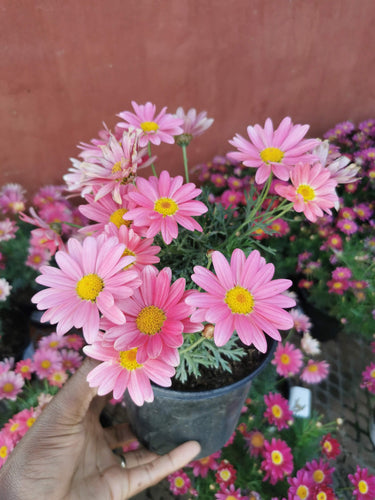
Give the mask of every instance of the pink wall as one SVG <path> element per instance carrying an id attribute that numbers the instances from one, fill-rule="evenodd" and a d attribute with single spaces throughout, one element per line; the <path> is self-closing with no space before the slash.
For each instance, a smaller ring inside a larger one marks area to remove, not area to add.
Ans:
<path id="1" fill-rule="evenodd" d="M 245 134 L 247 124 L 262 123 L 268 115 L 277 123 L 288 114 L 295 123 L 311 123 L 311 135 L 319 135 L 338 121 L 352 119 L 356 121 L 375 116 L 374 51 L 375 32 L 373 28 L 375 5 L 374 0 L 205 0 L 16 0 L 2 0 L 0 7 L 0 115 L 0 185 L 6 182 L 20 182 L 31 191 L 45 183 L 59 183 L 70 164 L 68 158 L 77 155 L 76 143 L 95 137 L 104 120 L 111 127 L 117 122 L 115 114 L 130 107 L 131 99 L 143 104 L 149 100 L 174 112 L 179 105 L 206 110 L 216 121 L 209 131 L 191 145 L 190 164 L 208 160 L 215 154 L 230 150 L 227 140 L 237 132 Z M 174 172 L 181 172 L 179 151 L 162 146 L 157 152 L 160 165 Z"/>

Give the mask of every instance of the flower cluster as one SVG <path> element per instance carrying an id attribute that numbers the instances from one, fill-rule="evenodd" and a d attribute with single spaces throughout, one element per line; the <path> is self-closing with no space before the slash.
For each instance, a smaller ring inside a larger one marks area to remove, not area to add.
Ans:
<path id="1" fill-rule="evenodd" d="M 63 385 L 70 375 L 78 369 L 82 361 L 81 349 L 84 341 L 80 335 L 72 333 L 63 337 L 54 332 L 41 338 L 31 358 L 26 358 L 16 362 L 13 358 L 7 358 L 0 362 L 0 406 L 1 410 L 0 425 L 0 467 L 4 464 L 10 453 L 23 436 L 39 416 L 45 406 Z"/>

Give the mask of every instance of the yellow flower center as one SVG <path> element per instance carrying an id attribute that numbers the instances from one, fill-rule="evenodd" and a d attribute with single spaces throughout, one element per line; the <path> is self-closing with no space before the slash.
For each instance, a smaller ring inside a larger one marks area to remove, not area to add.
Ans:
<path id="1" fill-rule="evenodd" d="M 332 450 L 332 445 L 329 441 L 325 441 L 323 445 L 323 446 L 327 451 L 329 454 Z"/>
<path id="2" fill-rule="evenodd" d="M 224 481 L 228 481 L 230 479 L 231 475 L 230 471 L 226 469 L 220 471 L 220 476 Z"/>
<path id="3" fill-rule="evenodd" d="M 10 428 L 11 433 L 12 432 L 16 432 L 18 429 L 20 425 L 18 422 L 15 422 L 15 424 L 14 422 Z"/>
<path id="4" fill-rule="evenodd" d="M 41 363 L 41 367 L 44 369 L 48 369 L 51 365 L 51 361 L 49 360 L 43 360 Z"/>
<path id="5" fill-rule="evenodd" d="M 316 500 L 327 500 L 327 496 L 325 492 L 319 492 L 316 498 L 318 499 Z"/>
<path id="6" fill-rule="evenodd" d="M 358 488 L 360 493 L 362 494 L 366 494 L 368 491 L 368 483 L 366 481 L 362 480 L 360 480 L 358 484 Z"/>
<path id="7" fill-rule="evenodd" d="M 280 356 L 280 359 L 281 363 L 286 365 L 290 364 L 290 356 L 288 354 L 284 353 Z"/>
<path id="8" fill-rule="evenodd" d="M 244 314 L 248 314 L 252 312 L 254 305 L 254 299 L 252 294 L 246 289 L 238 285 L 231 289 L 226 293 L 224 301 L 229 307 L 233 313 Z"/>
<path id="9" fill-rule="evenodd" d="M 160 331 L 166 319 L 166 316 L 163 310 L 154 305 L 144 307 L 139 313 L 136 319 L 136 324 L 139 330 L 143 333 L 147 335 L 154 335 Z"/>
<path id="10" fill-rule="evenodd" d="M 319 469 L 318 469 L 313 472 L 313 478 L 316 483 L 320 483 L 324 480 L 325 476 L 323 471 Z"/>
<path id="11" fill-rule="evenodd" d="M 238 497 L 234 497 L 233 495 L 230 495 L 226 497 L 226 500 L 237 500 Z"/>
<path id="12" fill-rule="evenodd" d="M 97 297 L 104 288 L 104 283 L 102 279 L 96 274 L 92 274 L 84 275 L 78 282 L 76 287 L 76 291 L 79 297 L 84 300 L 89 300 L 93 302 L 95 301 Z"/>
<path id="13" fill-rule="evenodd" d="M 276 405 L 273 405 L 271 410 L 274 417 L 278 418 L 282 418 L 281 417 L 283 413 L 281 407 L 279 405 L 275 404 Z"/>
<path id="14" fill-rule="evenodd" d="M 256 433 L 254 433 L 251 438 L 251 443 L 254 447 L 259 448 L 260 448 L 263 446 L 264 442 L 264 438 L 262 434 L 258 432 Z"/>
<path id="15" fill-rule="evenodd" d="M 0 447 L 0 458 L 5 459 L 7 457 L 8 453 L 8 448 L 4 445 Z"/>
<path id="16" fill-rule="evenodd" d="M 370 376 L 371 378 L 375 378 L 375 367 L 372 371 L 371 369 Z"/>
<path id="17" fill-rule="evenodd" d="M 296 192 L 302 196 L 305 202 L 314 200 L 315 196 L 315 192 L 313 188 L 311 186 L 304 184 L 300 184 Z"/>
<path id="18" fill-rule="evenodd" d="M 34 417 L 29 417 L 31 418 L 27 419 L 26 423 L 27 427 L 31 428 L 30 427 L 35 423 L 36 418 Z"/>
<path id="19" fill-rule="evenodd" d="M 280 163 L 282 160 L 284 156 L 284 152 L 279 149 L 279 148 L 272 147 L 268 147 L 266 148 L 260 152 L 260 156 L 263 161 L 263 162 L 268 163 L 272 162 L 275 163 Z"/>
<path id="20" fill-rule="evenodd" d="M 120 362 L 121 366 L 126 369 L 130 371 L 137 369 L 138 368 L 140 368 L 144 365 L 137 363 L 136 358 L 137 348 L 136 348 L 126 351 L 121 351 L 119 352 Z"/>
<path id="21" fill-rule="evenodd" d="M 145 121 L 140 124 L 140 126 L 145 133 L 155 132 L 159 129 L 159 125 L 156 122 L 152 121 Z"/>
<path id="22" fill-rule="evenodd" d="M 154 206 L 154 210 L 159 213 L 163 215 L 164 217 L 173 215 L 177 212 L 179 208 L 178 205 L 173 199 L 165 197 L 162 197 L 155 202 Z"/>
<path id="23" fill-rule="evenodd" d="M 207 457 L 203 457 L 203 458 L 199 460 L 202 465 L 205 465 L 209 463 L 210 462 L 210 458 L 209 456 Z"/>
<path id="24" fill-rule="evenodd" d="M 185 482 L 183 478 L 179 476 L 175 478 L 174 482 L 176 487 L 178 488 L 182 488 L 184 486 Z"/>
<path id="25" fill-rule="evenodd" d="M 6 393 L 9 393 L 13 391 L 14 389 L 14 384 L 10 383 L 12 382 L 8 382 L 6 383 L 5 383 L 3 387 L 3 391 Z"/>
<path id="26" fill-rule="evenodd" d="M 312 372 L 316 372 L 318 369 L 317 365 L 315 364 L 311 364 L 307 367 L 308 371 Z"/>
<path id="27" fill-rule="evenodd" d="M 53 348 L 58 346 L 59 344 L 59 343 L 56 339 L 55 341 L 51 341 L 49 344 L 50 347 Z"/>
<path id="28" fill-rule="evenodd" d="M 124 208 L 120 208 L 112 213 L 110 216 L 109 221 L 116 225 L 117 228 L 119 228 L 123 225 L 126 225 L 128 228 L 131 224 L 131 221 L 130 221 L 123 219 L 123 215 L 128 211 Z"/>
<path id="29" fill-rule="evenodd" d="M 122 168 L 121 161 L 119 161 L 115 163 L 112 168 L 112 173 L 115 174 L 119 172 L 121 172 Z"/>
<path id="30" fill-rule="evenodd" d="M 297 490 L 296 493 L 298 497 L 302 500 L 303 500 L 307 498 L 309 494 L 309 490 L 306 486 L 302 485 L 300 485 Z"/>
<path id="31" fill-rule="evenodd" d="M 277 450 L 273 450 L 271 454 L 271 457 L 272 461 L 275 465 L 279 465 L 283 463 L 283 455 Z"/>
<path id="32" fill-rule="evenodd" d="M 136 254 L 134 252 L 126 248 L 123 253 L 122 255 L 123 257 L 130 256 L 134 256 L 135 258 Z M 124 267 L 124 271 L 126 269 L 128 269 L 135 264 L 135 261 L 131 262 L 131 263 Z"/>

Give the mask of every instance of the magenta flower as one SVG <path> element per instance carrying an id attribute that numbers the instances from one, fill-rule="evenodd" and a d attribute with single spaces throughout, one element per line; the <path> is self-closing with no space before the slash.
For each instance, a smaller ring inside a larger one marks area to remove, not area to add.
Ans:
<path id="1" fill-rule="evenodd" d="M 277 483 L 278 481 L 291 474 L 293 470 L 293 457 L 290 449 L 286 442 L 280 439 L 272 438 L 271 442 L 265 441 L 264 446 L 264 454 L 263 452 L 264 459 L 261 464 L 261 469 L 266 473 L 263 479 L 265 481 L 269 479 L 269 482 L 273 485 Z"/>
<path id="2" fill-rule="evenodd" d="M 120 112 L 118 116 L 126 122 L 118 122 L 117 127 L 129 130 L 133 127 L 140 130 L 141 134 L 139 140 L 139 144 L 142 148 L 150 142 L 158 146 L 162 142 L 174 144 L 174 137 L 183 133 L 182 124 L 183 126 L 183 119 L 174 117 L 172 114 L 166 114 L 166 106 L 161 110 L 157 116 L 155 116 L 156 110 L 156 106 L 149 101 L 144 105 L 139 105 L 134 101 L 131 102 L 135 113 L 127 111 Z"/>
<path id="3" fill-rule="evenodd" d="M 305 469 L 310 472 L 312 479 L 315 484 L 328 485 L 332 484 L 332 475 L 336 468 L 329 466 L 331 465 L 322 458 L 318 460 L 313 460 L 305 464 Z"/>
<path id="4" fill-rule="evenodd" d="M 33 369 L 34 371 L 40 379 L 47 378 L 53 371 L 61 370 L 62 366 L 60 353 L 55 349 L 44 347 L 36 349 L 33 359 Z"/>
<path id="5" fill-rule="evenodd" d="M 200 477 L 205 478 L 210 470 L 216 471 L 219 466 L 218 460 L 221 456 L 221 450 L 206 457 L 200 458 L 202 459 L 194 460 L 187 465 L 192 468 L 193 475 L 196 477 Z"/>
<path id="6" fill-rule="evenodd" d="M 244 499 L 248 497 L 243 497 L 241 493 L 241 489 L 240 488 L 236 489 L 233 483 L 226 488 L 220 490 L 220 491 L 215 494 L 215 499 L 218 500 L 246 500 Z"/>
<path id="7" fill-rule="evenodd" d="M 360 387 L 363 388 L 367 389 L 370 393 L 375 394 L 375 363 L 370 363 L 365 369 L 362 373 L 362 379 Z"/>
<path id="8" fill-rule="evenodd" d="M 170 486 L 170 490 L 173 494 L 177 496 L 182 495 L 188 493 L 191 487 L 191 481 L 187 474 L 183 470 L 179 470 L 171 474 L 167 477 Z"/>
<path id="9" fill-rule="evenodd" d="M 281 394 L 277 393 L 270 393 L 264 396 L 264 400 L 267 407 L 265 413 L 264 411 L 264 416 L 268 421 L 270 425 L 276 425 L 278 430 L 289 427 L 289 421 L 293 421 L 293 413 L 289 408 L 288 401 Z"/>
<path id="10" fill-rule="evenodd" d="M 13 441 L 5 429 L 0 432 L 0 468 L 3 466 L 10 454 L 14 447 L 14 445 Z"/>
<path id="11" fill-rule="evenodd" d="M 345 267 L 338 267 L 332 271 L 332 278 L 335 280 L 343 280 L 350 279 L 352 275 L 352 271 L 349 268 Z"/>
<path id="12" fill-rule="evenodd" d="M 266 263 L 257 250 L 252 251 L 247 258 L 242 250 L 236 248 L 232 255 L 230 265 L 221 252 L 215 251 L 212 255 L 212 260 L 216 275 L 202 266 L 195 266 L 192 280 L 207 293 L 193 291 L 186 300 L 188 304 L 193 305 L 199 308 L 192 315 L 192 319 L 198 321 L 205 321 L 215 324 L 214 335 L 215 343 L 219 346 L 226 344 L 235 330 L 244 344 L 249 345 L 254 344 L 259 351 L 266 352 L 267 344 L 264 332 L 276 340 L 282 340 L 278 329 L 286 330 L 293 326 L 293 318 L 282 308 L 295 306 L 295 300 L 281 294 L 292 285 L 292 281 L 284 279 L 272 280 L 274 272 L 274 266 Z"/>
<path id="13" fill-rule="evenodd" d="M 179 356 L 177 350 L 183 343 L 184 320 L 189 317 L 194 308 L 185 303 L 185 279 L 179 278 L 171 285 L 171 272 L 169 268 L 165 268 L 159 272 L 153 266 L 146 266 L 141 273 L 142 284 L 139 289 L 135 291 L 133 296 L 121 302 L 122 310 L 126 311 L 126 323 L 120 326 L 114 326 L 107 328 L 105 338 L 113 340 L 115 349 L 120 350 L 126 350 L 138 348 L 137 361 L 142 364 L 149 358 L 155 359 L 159 357 L 168 363 L 175 366 L 179 363 Z M 203 326 L 198 325 L 198 331 Z"/>
<path id="14" fill-rule="evenodd" d="M 30 380 L 33 372 L 32 363 L 32 361 L 29 357 L 28 359 L 17 361 L 15 369 L 15 373 L 19 373 L 24 379 Z"/>
<path id="15" fill-rule="evenodd" d="M 294 499 L 292 500 L 303 499 L 307 499 L 312 498 L 311 495 L 313 484 L 312 480 L 311 475 L 308 471 L 302 469 L 297 472 L 296 477 L 292 478 L 286 478 L 290 486 L 288 490 L 288 499 Z"/>
<path id="16" fill-rule="evenodd" d="M 163 387 L 169 387 L 171 384 L 171 378 L 175 373 L 175 369 L 160 359 L 150 359 L 141 364 L 136 361 L 137 349 L 133 349 L 125 351 L 116 350 L 113 345 L 107 340 L 105 346 L 100 337 L 100 339 L 91 345 L 84 346 L 83 351 L 89 356 L 102 362 L 91 371 L 86 377 L 90 387 L 98 387 L 98 395 L 104 395 L 113 391 L 113 397 L 117 400 L 122 398 L 125 390 L 128 390 L 130 396 L 136 405 L 140 406 L 145 402 L 152 402 L 154 397 L 150 380 Z"/>
<path id="17" fill-rule="evenodd" d="M 253 127 L 248 125 L 247 130 L 250 141 L 248 141 L 238 134 L 228 142 L 240 151 L 228 153 L 228 158 L 243 162 L 245 166 L 257 168 L 255 179 L 257 184 L 262 184 L 267 180 L 272 171 L 277 178 L 285 181 L 289 179 L 289 172 L 297 163 L 303 161 L 307 162 L 316 159 L 315 155 L 309 153 L 313 148 L 319 144 L 319 140 L 315 139 L 303 139 L 309 128 L 309 125 L 293 125 L 290 118 L 286 117 L 282 121 L 277 129 L 274 132 L 272 120 L 268 117 L 263 128 L 257 124 Z"/>
<path id="18" fill-rule="evenodd" d="M 20 374 L 10 370 L 0 374 L 0 399 L 7 399 L 15 401 L 19 393 L 21 392 L 24 385 L 24 379 Z"/>
<path id="19" fill-rule="evenodd" d="M 346 219 L 342 219 L 337 222 L 337 228 L 343 232 L 345 234 L 350 235 L 356 233 L 358 230 L 358 225 L 352 220 Z"/>
<path id="20" fill-rule="evenodd" d="M 48 288 L 37 293 L 32 299 L 39 309 L 48 309 L 43 315 L 42 320 L 57 324 L 57 333 L 61 335 L 69 331 L 72 327 L 83 328 L 83 333 L 87 342 L 91 342 L 95 339 L 99 329 L 99 321 L 100 313 L 116 324 L 121 324 L 125 322 L 125 317 L 116 302 L 131 295 L 140 284 L 140 280 L 136 271 L 128 270 L 124 271 L 125 267 L 134 261 L 134 257 L 128 256 L 123 257 L 124 245 L 118 242 L 118 238 L 107 238 L 104 234 L 97 237 L 87 237 L 82 244 L 76 239 L 71 238 L 68 242 L 66 251 L 57 252 L 56 257 L 57 267 L 41 267 L 42 274 L 35 280 Z"/>
<path id="21" fill-rule="evenodd" d="M 232 464 L 228 462 L 228 460 L 221 461 L 215 474 L 216 481 L 221 486 L 219 487 L 224 488 L 235 482 L 237 474 L 236 470 Z"/>
<path id="22" fill-rule="evenodd" d="M 357 465 L 357 468 L 355 474 L 349 474 L 348 478 L 353 485 L 354 489 L 353 494 L 357 500 L 373 500 L 375 497 L 375 475 L 369 475 L 367 468 L 362 468 Z"/>
<path id="23" fill-rule="evenodd" d="M 315 384 L 320 382 L 325 379 L 328 375 L 329 371 L 329 364 L 325 361 L 316 361 L 309 359 L 306 365 L 301 374 L 301 380 L 307 383 L 311 384 Z"/>
<path id="24" fill-rule="evenodd" d="M 274 359 L 270 362 L 276 366 L 276 371 L 280 376 L 287 377 L 297 374 L 300 370 L 302 366 L 303 362 L 303 356 L 301 350 L 297 348 L 292 344 L 286 341 L 285 344 L 280 343 L 277 347 L 275 352 Z"/>
<path id="25" fill-rule="evenodd" d="M 323 216 L 323 212 L 331 214 L 330 208 L 334 207 L 339 200 L 335 191 L 336 181 L 330 177 L 330 173 L 319 164 L 312 166 L 306 163 L 298 163 L 291 172 L 290 177 L 292 185 L 276 184 L 275 191 L 281 196 L 292 202 L 294 210 L 299 213 L 303 212 L 309 221 L 316 222 L 317 218 Z"/>
<path id="26" fill-rule="evenodd" d="M 166 244 L 171 243 L 172 239 L 177 238 L 178 232 L 178 224 L 191 231 L 196 230 L 202 232 L 202 227 L 192 218 L 206 212 L 207 208 L 202 202 L 194 200 L 201 192 L 193 183 L 188 183 L 183 185 L 183 180 L 182 176 L 171 177 L 167 171 L 162 171 L 159 179 L 152 175 L 148 180 L 138 177 L 137 180 L 137 190 L 128 193 L 129 198 L 137 203 L 138 207 L 130 210 L 123 216 L 127 220 L 133 220 L 136 226 L 148 226 L 145 237 L 153 237 L 160 231 Z"/>
<path id="27" fill-rule="evenodd" d="M 245 433 L 244 438 L 251 456 L 257 457 L 263 453 L 264 446 L 265 440 L 264 434 L 259 430 L 255 429 L 255 430 Z"/>

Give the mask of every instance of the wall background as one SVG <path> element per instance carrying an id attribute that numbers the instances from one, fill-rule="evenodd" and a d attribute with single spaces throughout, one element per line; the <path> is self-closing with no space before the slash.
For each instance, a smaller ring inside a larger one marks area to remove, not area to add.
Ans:
<path id="1" fill-rule="evenodd" d="M 276 126 L 286 114 L 296 123 L 310 123 L 310 136 L 319 135 L 339 121 L 350 119 L 358 121 L 375 116 L 375 31 L 373 27 L 375 4 L 373 0 L 248 0 L 59 0 L 0 0 L 0 185 L 6 182 L 21 182 L 31 193 L 43 184 L 59 182 L 70 165 L 69 158 L 77 155 L 76 143 L 96 137 L 103 121 L 111 128 L 117 121 L 115 114 L 131 107 L 131 99 L 141 104 L 149 100 L 173 113 L 179 105 L 205 110 L 216 121 L 209 131 L 190 146 L 189 159 L 191 165 L 231 150 L 227 141 L 237 132 L 245 135 L 247 124 L 262 123 L 270 115 Z M 175 173 L 182 173 L 180 151 L 162 145 L 157 151 L 159 165 Z"/>

